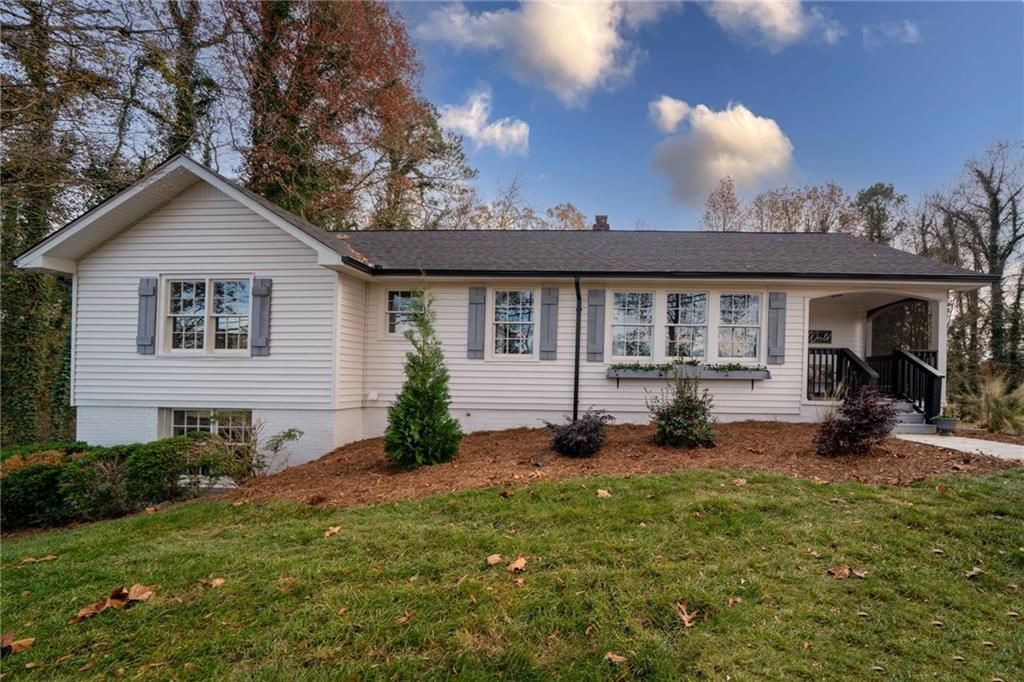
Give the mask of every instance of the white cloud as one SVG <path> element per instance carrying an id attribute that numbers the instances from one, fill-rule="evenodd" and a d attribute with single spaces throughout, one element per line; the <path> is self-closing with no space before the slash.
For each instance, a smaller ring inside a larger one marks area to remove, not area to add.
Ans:
<path id="1" fill-rule="evenodd" d="M 817 7 L 806 9 L 800 0 L 715 0 L 703 3 L 704 10 L 726 31 L 775 52 L 780 51 L 793 44 L 806 39 L 817 39 L 834 46 L 846 33 L 839 22 L 827 16 Z"/>
<path id="2" fill-rule="evenodd" d="M 503 154 L 519 153 L 524 154 L 528 152 L 529 134 L 529 125 L 524 121 L 511 117 L 507 117 L 491 121 L 491 90 L 485 86 L 469 94 L 463 105 L 442 105 L 439 110 L 439 122 L 442 127 L 460 134 L 472 141 L 477 150 L 486 147 L 493 147 Z"/>
<path id="3" fill-rule="evenodd" d="M 525 2 L 515 9 L 500 9 L 472 13 L 460 2 L 446 5 L 432 12 L 426 21 L 415 28 L 414 34 L 420 39 L 445 42 L 459 49 L 496 50 L 503 52 L 512 75 L 526 84 L 538 84 L 552 92 L 567 106 L 583 106 L 592 91 L 599 87 L 611 88 L 630 77 L 642 52 L 625 37 L 626 33 L 656 19 L 669 3 L 632 3 L 616 2 Z"/>
<path id="4" fill-rule="evenodd" d="M 670 133 L 675 131 L 691 110 L 690 106 L 684 101 L 662 94 L 659 99 L 649 102 L 649 113 L 651 118 L 662 132 Z"/>
<path id="5" fill-rule="evenodd" d="M 773 119 L 757 116 L 744 106 L 731 104 L 723 110 L 715 111 L 704 105 L 693 106 L 685 117 L 690 129 L 657 144 L 654 151 L 653 169 L 669 178 L 672 196 L 682 204 L 699 206 L 722 177 L 729 175 L 738 189 L 753 189 L 769 181 L 783 178 L 792 166 L 793 145 Z"/>
<path id="6" fill-rule="evenodd" d="M 922 38 L 918 25 L 914 22 L 905 19 L 897 22 L 887 22 L 876 25 L 862 27 L 862 37 L 864 49 L 870 51 L 888 43 L 898 43 L 911 45 L 920 43 Z"/>

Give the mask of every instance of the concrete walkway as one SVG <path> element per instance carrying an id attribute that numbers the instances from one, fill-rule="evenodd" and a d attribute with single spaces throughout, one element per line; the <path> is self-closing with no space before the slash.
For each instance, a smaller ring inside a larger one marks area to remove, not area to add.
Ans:
<path id="1" fill-rule="evenodd" d="M 974 454 L 981 454 L 1008 460 L 1024 460 L 1024 446 L 980 439 L 952 436 L 913 434 L 892 434 L 895 438 L 959 451 Z"/>

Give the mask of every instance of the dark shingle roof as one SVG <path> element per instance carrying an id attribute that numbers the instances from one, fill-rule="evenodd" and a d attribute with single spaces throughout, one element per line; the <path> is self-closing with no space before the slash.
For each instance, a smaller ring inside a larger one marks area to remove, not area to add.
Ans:
<path id="1" fill-rule="evenodd" d="M 782 277 L 807 278 L 937 279 L 979 283 L 990 281 L 989 276 L 951 266 L 845 234 L 767 233 L 668 231 L 355 231 L 330 234 L 357 255 L 362 267 L 376 274 L 435 274 L 594 275 Z"/>

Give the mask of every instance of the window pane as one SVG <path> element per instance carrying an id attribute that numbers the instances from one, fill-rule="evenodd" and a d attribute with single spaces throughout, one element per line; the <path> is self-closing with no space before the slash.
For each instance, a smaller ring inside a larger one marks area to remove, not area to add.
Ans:
<path id="1" fill-rule="evenodd" d="M 223 280 L 214 282 L 214 305 L 213 314 L 218 315 L 249 315 L 249 280 Z"/>
<path id="2" fill-rule="evenodd" d="M 529 355 L 533 353 L 534 326 L 534 295 L 532 291 L 507 290 L 496 290 L 494 294 L 494 353 L 505 355 Z"/>
<path id="3" fill-rule="evenodd" d="M 653 294 L 636 292 L 624 293 L 613 293 L 613 316 L 612 320 L 614 324 L 624 323 L 645 324 L 653 322 Z"/>
<path id="4" fill-rule="evenodd" d="M 720 327 L 719 332 L 719 353 L 720 357 L 744 358 L 756 358 L 759 335 L 759 329 L 755 327 Z"/>
<path id="5" fill-rule="evenodd" d="M 751 325 L 759 325 L 760 296 L 756 294 L 723 294 L 720 299 L 720 319 L 722 324 Z"/>
<path id="6" fill-rule="evenodd" d="M 627 357 L 645 357 L 651 355 L 651 347 L 652 327 L 635 325 L 616 325 L 612 327 L 613 355 Z"/>
<path id="7" fill-rule="evenodd" d="M 409 291 L 389 291 L 387 301 L 388 333 L 402 333 L 411 328 L 413 317 L 411 313 L 413 306 L 413 301 L 419 299 L 419 292 Z"/>
<path id="8" fill-rule="evenodd" d="M 705 354 L 706 327 L 669 326 L 666 330 L 667 336 L 666 355 L 673 357 L 703 358 Z"/>

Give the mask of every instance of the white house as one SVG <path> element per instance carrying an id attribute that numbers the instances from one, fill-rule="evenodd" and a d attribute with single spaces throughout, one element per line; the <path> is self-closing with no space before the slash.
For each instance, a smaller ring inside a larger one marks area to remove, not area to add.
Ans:
<path id="1" fill-rule="evenodd" d="M 304 462 L 347 442 L 382 434 L 388 407 L 403 383 L 405 310 L 414 291 L 428 286 L 436 295 L 436 322 L 451 376 L 452 411 L 467 431 L 539 424 L 591 406 L 607 410 L 621 421 L 646 421 L 645 393 L 665 385 L 654 366 L 681 357 L 700 364 L 719 419 L 816 420 L 839 382 L 849 385 L 872 383 L 913 405 L 923 422 L 941 407 L 946 356 L 947 299 L 950 291 L 978 289 L 992 278 L 845 235 L 609 231 L 601 220 L 593 231 L 325 232 L 191 160 L 180 156 L 39 242 L 16 259 L 18 267 L 73 277 L 72 404 L 77 408 L 78 438 L 98 445 L 146 441 L 189 430 L 230 428 L 210 421 L 210 411 L 231 411 L 238 420 L 263 419 L 268 434 L 292 426 L 305 432 L 290 463 Z M 889 305 L 909 299 L 929 302 L 931 347 L 872 356 L 872 316 Z"/>

